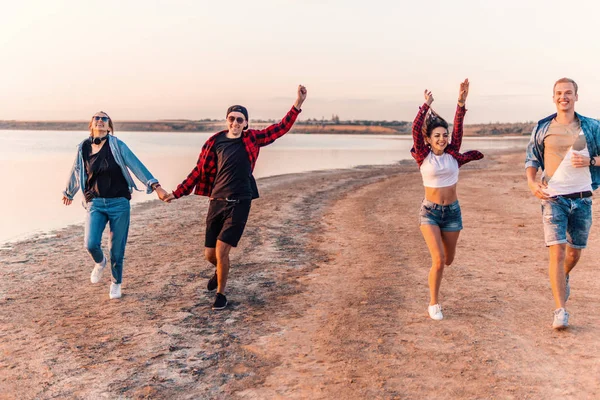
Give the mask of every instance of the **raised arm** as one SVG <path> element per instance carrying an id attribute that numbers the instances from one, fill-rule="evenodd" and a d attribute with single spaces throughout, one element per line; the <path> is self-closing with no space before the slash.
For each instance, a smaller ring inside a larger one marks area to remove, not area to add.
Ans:
<path id="1" fill-rule="evenodd" d="M 466 111 L 465 105 L 469 90 L 469 82 L 466 78 L 460 85 L 458 100 L 455 115 L 453 127 L 452 137 L 450 145 L 457 151 L 459 151 L 462 143 L 463 133 L 463 124 L 464 118 Z"/>
<path id="2" fill-rule="evenodd" d="M 426 146 L 422 131 L 422 128 L 427 114 L 434 99 L 431 91 L 426 90 L 424 91 L 425 103 L 420 108 L 412 124 L 413 146 L 411 150 L 411 154 L 420 165 L 429 152 L 429 148 Z"/>
<path id="3" fill-rule="evenodd" d="M 272 125 L 262 130 L 253 131 L 253 134 L 256 139 L 258 145 L 262 147 L 270 144 L 277 139 L 282 136 L 290 130 L 295 122 L 301 110 L 302 105 L 305 100 L 307 95 L 307 91 L 305 87 L 299 84 L 297 92 L 297 98 L 293 106 L 283 119 L 277 124 Z"/>

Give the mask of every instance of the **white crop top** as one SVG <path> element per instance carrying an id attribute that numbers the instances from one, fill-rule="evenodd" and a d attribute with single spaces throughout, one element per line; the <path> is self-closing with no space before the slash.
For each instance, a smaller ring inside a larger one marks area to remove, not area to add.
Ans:
<path id="1" fill-rule="evenodd" d="M 458 182 L 459 170 L 458 162 L 450 154 L 446 153 L 439 156 L 436 155 L 432 152 L 430 152 L 421 165 L 420 170 L 422 177 L 424 186 L 427 187 L 438 188 L 452 186 Z"/>

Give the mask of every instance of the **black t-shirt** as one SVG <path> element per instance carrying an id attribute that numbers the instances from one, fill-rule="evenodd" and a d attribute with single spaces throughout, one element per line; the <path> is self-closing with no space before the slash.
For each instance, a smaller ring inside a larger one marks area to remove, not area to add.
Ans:
<path id="1" fill-rule="evenodd" d="M 241 137 L 233 139 L 227 138 L 226 132 L 215 139 L 214 148 L 217 155 L 217 173 L 211 195 L 214 198 L 249 199 L 258 197 L 255 187 L 252 183 L 251 164 L 248 155 Z"/>
<path id="2" fill-rule="evenodd" d="M 113 198 L 124 197 L 130 200 L 131 194 L 126 180 L 110 149 L 108 138 L 100 150 L 100 151 L 92 155 L 91 143 L 87 140 L 83 145 L 82 152 L 87 175 L 86 189 L 84 195 L 88 202 L 93 198 Z"/>

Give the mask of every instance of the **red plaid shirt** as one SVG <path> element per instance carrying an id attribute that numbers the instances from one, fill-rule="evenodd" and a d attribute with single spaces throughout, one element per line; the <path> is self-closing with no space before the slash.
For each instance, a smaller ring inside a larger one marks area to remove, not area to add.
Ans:
<path id="1" fill-rule="evenodd" d="M 177 188 L 173 193 L 176 199 L 189 194 L 194 190 L 195 195 L 210 196 L 217 173 L 217 156 L 214 146 L 215 140 L 217 136 L 228 133 L 226 129 L 217 133 L 209 138 L 203 146 L 198 159 L 197 164 L 187 177 Z M 293 125 L 300 111 L 293 106 L 280 123 L 272 125 L 262 130 L 257 130 L 249 129 L 242 132 L 242 140 L 245 146 L 251 166 L 253 172 L 261 147 L 268 145 L 289 131 Z"/>
<path id="2" fill-rule="evenodd" d="M 471 161 L 482 159 L 484 155 L 480 152 L 475 150 L 464 153 L 460 153 L 460 149 L 462 141 L 463 131 L 463 124 L 466 108 L 457 105 L 454 121 L 451 143 L 443 150 L 457 160 L 459 167 Z M 412 132 L 414 145 L 410 153 L 420 166 L 431 151 L 430 147 L 426 145 L 422 129 L 426 115 L 429 109 L 429 105 L 425 102 L 420 109 L 412 125 Z"/>

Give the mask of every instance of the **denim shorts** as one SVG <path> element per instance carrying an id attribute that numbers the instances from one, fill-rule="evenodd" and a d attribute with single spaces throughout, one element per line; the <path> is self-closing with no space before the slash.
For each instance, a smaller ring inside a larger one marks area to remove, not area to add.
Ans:
<path id="1" fill-rule="evenodd" d="M 424 199 L 421 205 L 420 212 L 420 225 L 438 225 L 441 231 L 459 231 L 463 229 L 461 210 L 458 200 L 448 205 L 440 205 Z"/>
<path id="2" fill-rule="evenodd" d="M 543 219 L 544 233 L 546 246 L 568 243 L 571 248 L 582 249 L 586 247 L 589 233 L 592 223 L 592 197 L 572 199 L 558 196 L 543 200 L 542 199 L 541 204 Z"/>

